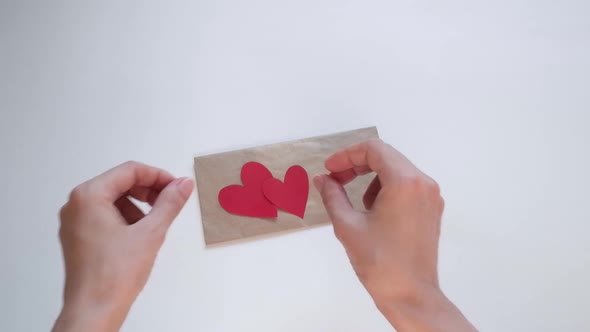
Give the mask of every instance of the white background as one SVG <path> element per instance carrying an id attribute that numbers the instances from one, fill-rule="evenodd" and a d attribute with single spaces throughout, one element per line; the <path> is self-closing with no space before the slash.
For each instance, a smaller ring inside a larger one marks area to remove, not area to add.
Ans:
<path id="1" fill-rule="evenodd" d="M 447 204 L 441 246 L 440 273 L 444 290 L 479 328 L 485 331 L 587 331 L 590 327 L 590 211 L 589 206 L 590 170 L 590 1 L 518 0 L 483 1 L 313 0 L 281 1 L 11 1 L 0 1 L 0 220 L 0 331 L 48 331 L 61 306 L 62 262 L 57 236 L 57 212 L 74 185 L 130 158 L 162 167 L 178 175 L 192 175 L 192 157 L 198 155 L 375 125 L 383 136 L 441 184 Z M 205 250 L 195 194 L 170 230 L 148 285 L 133 308 L 122 331 L 335 331 L 391 331 L 353 274 L 330 226 Z"/>

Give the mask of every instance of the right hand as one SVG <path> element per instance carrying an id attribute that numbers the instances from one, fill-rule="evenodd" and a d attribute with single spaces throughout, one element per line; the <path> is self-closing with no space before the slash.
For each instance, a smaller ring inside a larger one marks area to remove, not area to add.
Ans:
<path id="1" fill-rule="evenodd" d="M 402 154 L 380 140 L 372 140 L 346 148 L 326 159 L 325 166 L 331 174 L 314 177 L 314 183 L 322 197 L 327 211 L 333 223 L 334 232 L 345 248 L 355 272 L 383 314 L 399 331 L 412 330 L 474 331 L 475 329 L 443 294 L 439 287 L 437 267 L 439 235 L 444 204 L 437 183 L 418 169 Z M 342 186 L 358 177 L 375 171 L 376 176 L 364 195 L 363 202 L 368 211 L 364 212 L 354 210 Z"/>

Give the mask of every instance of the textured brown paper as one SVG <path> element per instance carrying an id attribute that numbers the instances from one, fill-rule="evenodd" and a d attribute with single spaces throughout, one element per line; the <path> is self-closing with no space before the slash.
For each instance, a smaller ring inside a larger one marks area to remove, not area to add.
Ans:
<path id="1" fill-rule="evenodd" d="M 335 152 L 352 144 L 378 137 L 376 127 L 367 128 L 323 136 L 211 155 L 195 157 L 195 171 L 201 210 L 204 234 L 206 245 L 256 236 L 328 223 L 329 219 L 320 196 L 313 186 L 312 180 L 314 175 L 325 173 L 324 162 L 327 157 Z M 293 165 L 302 165 L 309 174 L 310 191 L 304 220 L 279 209 L 277 218 L 265 219 L 239 216 L 231 214 L 222 209 L 218 201 L 218 192 L 227 185 L 242 184 L 240 177 L 241 167 L 249 161 L 255 161 L 263 164 L 271 171 L 274 177 L 282 181 L 288 168 Z M 364 176 L 347 185 L 346 190 L 355 208 L 362 209 L 362 197 L 372 177 Z"/>

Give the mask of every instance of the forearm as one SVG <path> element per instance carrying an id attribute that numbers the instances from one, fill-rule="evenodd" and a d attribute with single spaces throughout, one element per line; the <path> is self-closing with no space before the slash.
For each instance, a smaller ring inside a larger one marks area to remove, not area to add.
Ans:
<path id="1" fill-rule="evenodd" d="M 399 332 L 410 331 L 438 331 L 471 332 L 477 330 L 465 317 L 455 305 L 444 295 L 442 291 L 435 289 L 423 289 L 418 291 L 410 297 L 388 300 L 376 303 L 379 309 L 386 318 Z"/>

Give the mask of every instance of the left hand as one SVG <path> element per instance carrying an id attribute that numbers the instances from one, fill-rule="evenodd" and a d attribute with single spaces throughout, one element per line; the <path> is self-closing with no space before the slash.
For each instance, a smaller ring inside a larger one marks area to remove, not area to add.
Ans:
<path id="1" fill-rule="evenodd" d="M 146 283 L 169 226 L 184 206 L 193 189 L 193 180 L 186 178 L 175 178 L 165 171 L 135 162 L 126 162 L 76 187 L 61 211 L 60 237 L 64 254 L 66 277 L 63 309 L 54 327 L 53 332 L 74 331 L 118 331 L 122 324 L 132 304 Z M 154 206 L 147 216 L 129 200 L 129 196 Z"/>

